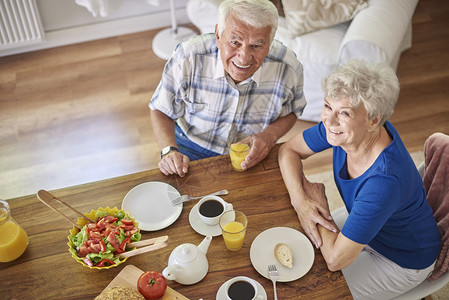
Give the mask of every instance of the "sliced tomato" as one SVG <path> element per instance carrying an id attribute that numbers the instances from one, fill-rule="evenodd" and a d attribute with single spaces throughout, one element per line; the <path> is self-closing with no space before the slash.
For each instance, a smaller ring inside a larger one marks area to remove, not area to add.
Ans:
<path id="1" fill-rule="evenodd" d="M 102 235 L 103 237 L 107 237 L 110 233 L 115 231 L 115 228 L 110 227 L 106 227 L 105 230 L 102 231 Z"/>
<path id="2" fill-rule="evenodd" d="M 124 239 L 120 246 L 120 249 L 124 251 L 126 250 L 126 247 L 128 243 L 131 243 L 131 239 L 128 237 Z"/>
<path id="3" fill-rule="evenodd" d="M 103 240 L 100 240 L 99 245 L 100 243 L 101 250 L 100 251 L 104 253 L 105 251 L 106 253 L 106 249 L 107 249 L 105 244 L 104 244 Z"/>
<path id="4" fill-rule="evenodd" d="M 84 257 L 91 252 L 89 250 L 85 245 L 81 245 L 78 251 L 77 252 L 79 257 Z"/>
<path id="5" fill-rule="evenodd" d="M 120 249 L 120 246 L 117 240 L 116 236 L 114 232 L 112 232 L 108 235 L 107 240 L 114 248 L 119 254 L 124 252 L 124 251 Z"/>
<path id="6" fill-rule="evenodd" d="M 133 229 L 129 230 L 130 231 L 125 232 L 126 236 L 130 237 L 131 236 L 139 231 L 139 228 L 134 226 Z"/>
<path id="7" fill-rule="evenodd" d="M 118 236 L 120 236 L 120 228 L 116 228 L 112 233 L 113 233 Z"/>
<path id="8" fill-rule="evenodd" d="M 112 223 L 118 221 L 118 218 L 115 217 L 111 215 L 108 215 L 103 218 L 105 222 L 110 223 Z"/>
<path id="9" fill-rule="evenodd" d="M 135 226 L 133 225 L 127 225 L 122 228 L 126 231 L 129 231 L 133 229 L 134 229 Z"/>
<path id="10" fill-rule="evenodd" d="M 88 227 L 86 228 L 92 231 L 93 230 L 97 230 L 97 224 L 93 223 L 88 223 L 86 227 Z"/>
<path id="11" fill-rule="evenodd" d="M 98 239 L 102 237 L 102 236 L 101 232 L 95 231 L 91 231 L 90 233 L 90 237 L 93 238 L 94 238 Z"/>
<path id="12" fill-rule="evenodd" d="M 99 230 L 97 231 L 102 231 L 106 226 L 107 223 L 105 222 L 103 218 L 101 218 L 96 224 L 97 229 Z"/>
<path id="13" fill-rule="evenodd" d="M 91 243 L 88 248 L 88 250 L 92 253 L 99 253 L 101 251 L 101 247 L 99 243 L 98 244 L 94 243 Z"/>
<path id="14" fill-rule="evenodd" d="M 132 220 L 127 218 L 123 218 L 122 220 L 121 218 L 121 222 L 125 225 L 131 226 L 130 225 L 134 226 L 134 224 Z"/>

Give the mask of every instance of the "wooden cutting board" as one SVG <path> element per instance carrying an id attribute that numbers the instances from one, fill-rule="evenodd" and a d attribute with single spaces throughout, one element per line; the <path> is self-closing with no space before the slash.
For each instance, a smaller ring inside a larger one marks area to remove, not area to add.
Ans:
<path id="1" fill-rule="evenodd" d="M 109 284 L 104 290 L 117 286 L 128 287 L 137 290 L 137 283 L 139 276 L 145 272 L 133 265 L 126 265 L 120 272 Z M 190 300 L 186 297 L 177 292 L 173 289 L 167 286 L 165 293 L 161 299 L 164 300 Z"/>

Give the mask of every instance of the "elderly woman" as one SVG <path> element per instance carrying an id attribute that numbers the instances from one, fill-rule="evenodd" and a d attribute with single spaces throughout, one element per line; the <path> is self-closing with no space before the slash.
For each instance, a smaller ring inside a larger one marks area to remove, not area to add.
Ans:
<path id="1" fill-rule="evenodd" d="M 388 119 L 393 112 L 399 93 L 398 79 L 390 67 L 379 65 L 368 66 L 362 61 L 353 60 L 333 72 L 323 83 L 325 94 L 324 105 L 321 115 L 322 122 L 293 138 L 281 147 L 279 157 L 282 175 L 294 208 L 305 232 L 322 254 L 331 271 L 342 270 L 354 299 L 389 299 L 401 294 L 422 282 L 431 272 L 440 249 L 440 235 L 431 209 L 427 202 L 421 178 L 408 152 L 395 129 Z M 331 216 L 322 184 L 308 182 L 303 173 L 302 159 L 329 148 L 333 148 L 333 166 L 334 178 L 347 210 L 341 231 Z"/>

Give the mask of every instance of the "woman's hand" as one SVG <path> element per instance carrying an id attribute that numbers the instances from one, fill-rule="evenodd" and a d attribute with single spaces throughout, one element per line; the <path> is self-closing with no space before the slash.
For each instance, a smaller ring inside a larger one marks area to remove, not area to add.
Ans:
<path id="1" fill-rule="evenodd" d="M 188 157 L 177 151 L 172 151 L 161 159 L 158 165 L 161 172 L 165 175 L 176 174 L 183 178 L 188 171 L 188 165 L 190 161 Z"/>
<path id="2" fill-rule="evenodd" d="M 306 197 L 300 201 L 294 201 L 292 198 L 292 204 L 296 211 L 302 227 L 307 235 L 312 241 L 316 248 L 320 248 L 322 245 L 322 239 L 317 226 L 319 224 L 331 232 L 337 232 L 337 228 L 329 221 L 332 221 L 325 192 L 325 186 L 321 183 L 310 183 L 303 175 L 302 182 L 303 187 Z"/>

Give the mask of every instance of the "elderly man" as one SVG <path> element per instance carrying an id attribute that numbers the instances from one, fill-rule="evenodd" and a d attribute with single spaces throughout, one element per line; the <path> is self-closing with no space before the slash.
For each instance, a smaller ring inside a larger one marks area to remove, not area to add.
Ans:
<path id="1" fill-rule="evenodd" d="M 221 3 L 215 33 L 198 36 L 178 45 L 165 67 L 161 80 L 150 102 L 152 124 L 161 152 L 160 171 L 166 175 L 177 174 L 183 177 L 188 171 L 189 161 L 218 155 L 226 153 L 226 142 L 229 135 L 236 132 L 243 133 L 252 137 L 254 146 L 241 166 L 243 170 L 253 166 L 265 158 L 278 139 L 290 129 L 301 114 L 306 103 L 303 93 L 303 68 L 293 52 L 273 38 L 277 29 L 278 13 L 274 5 L 269 0 L 226 0 Z"/>

